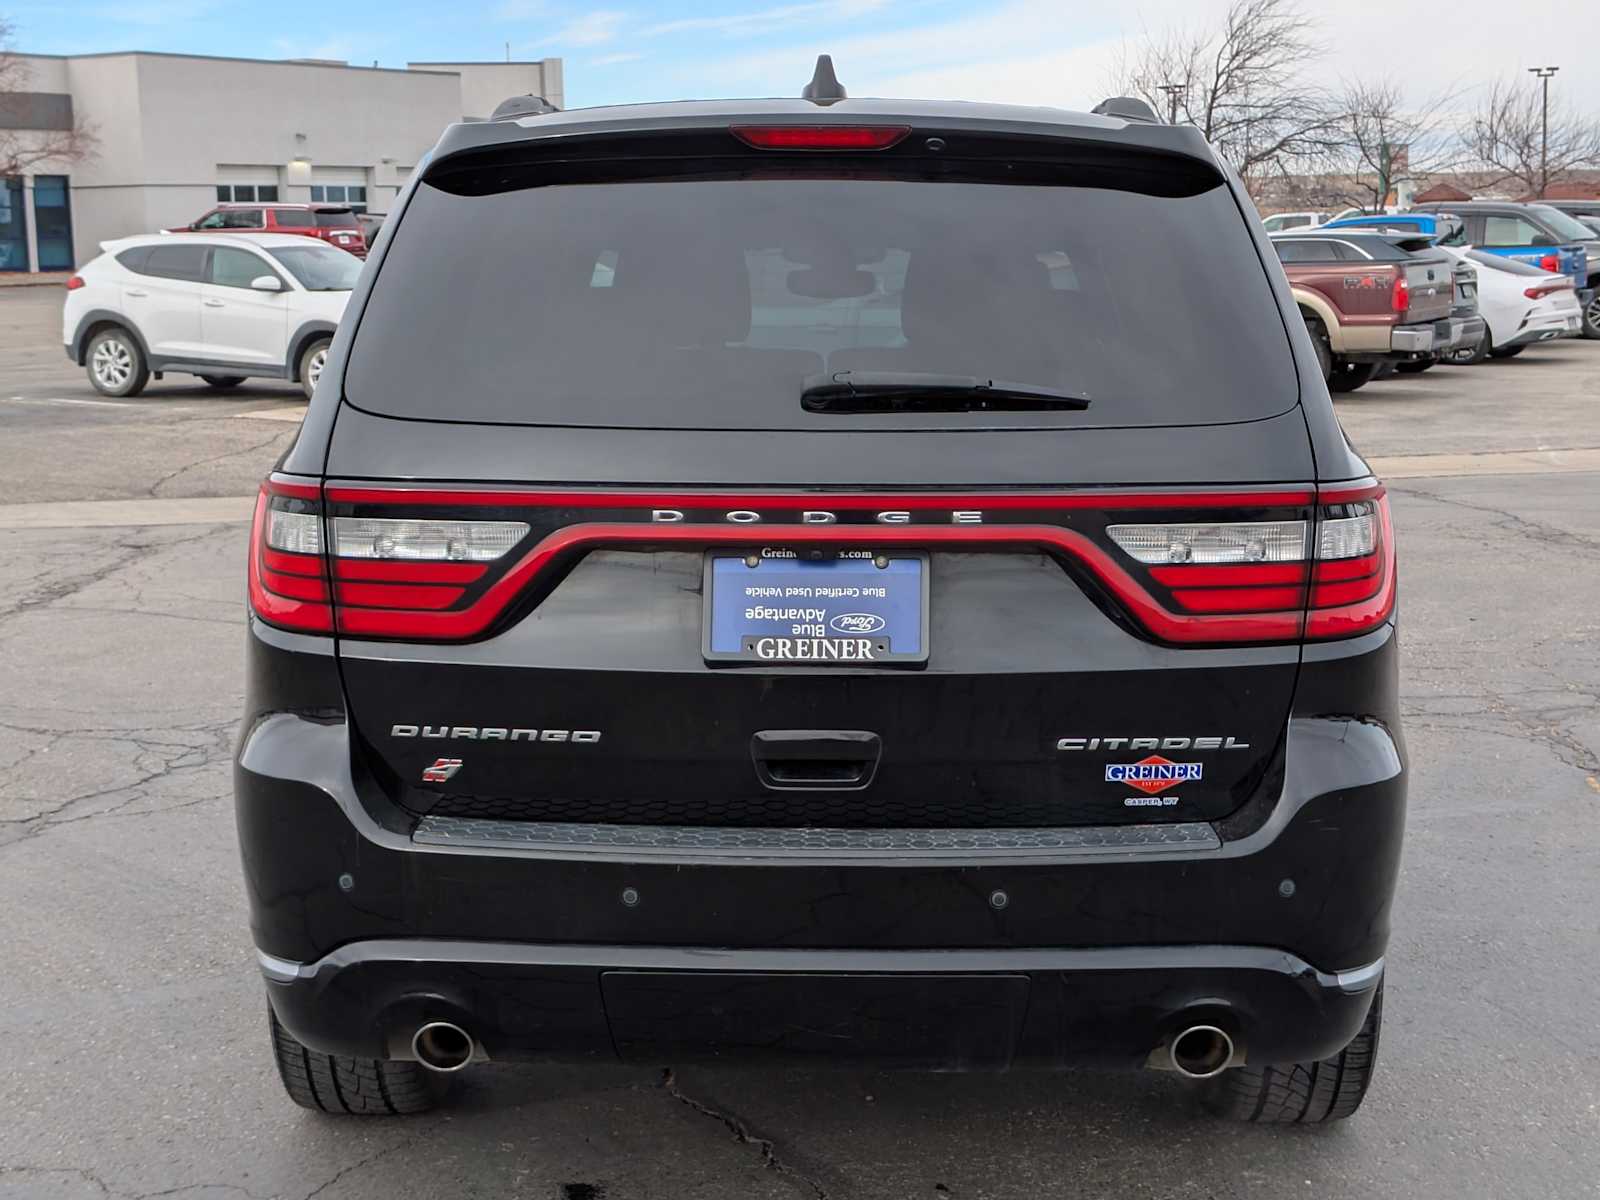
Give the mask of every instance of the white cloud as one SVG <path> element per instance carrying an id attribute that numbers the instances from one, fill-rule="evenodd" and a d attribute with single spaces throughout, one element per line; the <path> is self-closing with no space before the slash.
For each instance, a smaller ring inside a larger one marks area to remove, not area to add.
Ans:
<path id="1" fill-rule="evenodd" d="M 811 0 L 811 2 L 792 4 L 741 13 L 675 19 L 646 27 L 642 32 L 650 37 L 686 33 L 706 33 L 729 37 L 765 36 L 786 28 L 821 22 L 850 20 L 885 9 L 890 0 Z"/>
<path id="2" fill-rule="evenodd" d="M 949 98 L 1087 109 L 1109 94 L 1120 57 L 1148 33 L 1216 25 L 1228 0 L 1142 0 L 1135 9 L 1105 4 L 1091 8 L 1054 0 L 1006 0 L 954 19 L 844 38 L 828 37 L 752 53 L 709 54 L 669 79 L 652 80 L 661 95 L 689 85 L 700 95 L 795 94 L 810 75 L 818 51 L 831 52 L 840 78 L 852 95 Z M 1577 52 L 1552 51 L 1551 46 L 1574 47 L 1572 0 L 1520 0 L 1513 12 L 1493 0 L 1457 0 L 1448 21 L 1430 22 L 1427 38 L 1373 36 L 1397 18 L 1395 0 L 1343 0 L 1333 8 L 1304 0 L 1303 11 L 1328 53 L 1315 70 L 1325 84 L 1336 87 L 1341 79 L 1393 77 L 1418 101 L 1444 92 L 1465 91 L 1458 103 L 1470 106 L 1475 89 L 1498 76 L 1523 78 L 1523 67 L 1568 59 L 1552 93 L 1579 109 L 1600 109 L 1600 71 L 1589 70 Z"/>
<path id="3" fill-rule="evenodd" d="M 547 15 L 548 6 L 545 0 L 502 0 L 491 12 L 492 19 L 499 21 L 526 21 Z"/>
<path id="4" fill-rule="evenodd" d="M 551 35 L 548 40 L 556 45 L 579 46 L 598 45 L 614 40 L 620 27 L 627 17 L 626 13 L 614 10 L 596 10 L 571 20 Z"/>

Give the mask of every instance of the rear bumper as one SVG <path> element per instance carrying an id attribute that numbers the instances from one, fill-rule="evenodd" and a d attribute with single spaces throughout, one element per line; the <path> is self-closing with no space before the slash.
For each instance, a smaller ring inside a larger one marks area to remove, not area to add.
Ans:
<path id="1" fill-rule="evenodd" d="M 1576 312 L 1545 314 L 1529 318 L 1515 334 L 1499 346 L 1518 346 L 1562 338 L 1580 337 L 1583 330 L 1582 314 L 1580 310 Z"/>
<path id="2" fill-rule="evenodd" d="M 1226 821 L 1059 831 L 951 831 L 913 848 L 809 831 L 659 833 L 651 845 L 564 832 L 517 840 L 484 825 L 464 831 L 428 826 L 390 802 L 353 747 L 334 661 L 321 641 L 252 625 L 249 711 L 235 763 L 236 814 L 253 930 L 279 1017 L 305 1044 L 328 1052 L 401 1057 L 424 1019 L 455 1019 L 494 1058 L 835 1056 L 930 1067 L 1142 1063 L 1180 1023 L 1223 1024 L 1254 1062 L 1306 1060 L 1344 1046 L 1360 1026 L 1382 965 L 1404 820 L 1406 766 L 1395 714 L 1393 625 L 1345 642 L 1308 645 L 1279 767 Z"/>
<path id="3" fill-rule="evenodd" d="M 1235 946 L 939 951 L 744 950 L 383 940 L 350 944 L 309 965 L 261 957 L 272 1006 L 291 1033 L 321 1051 L 365 1057 L 410 1059 L 412 1034 L 427 1021 L 449 1020 L 470 1032 L 480 1058 L 515 1061 L 776 1061 L 817 1058 L 920 1069 L 975 1070 L 1091 1064 L 1112 1067 L 1165 1066 L 1163 1048 L 1183 1027 L 1211 1023 L 1228 1031 L 1237 1049 L 1233 1063 L 1302 1061 L 1330 1056 L 1355 1037 L 1382 976 L 1382 960 L 1361 969 L 1326 975 L 1282 950 Z"/>

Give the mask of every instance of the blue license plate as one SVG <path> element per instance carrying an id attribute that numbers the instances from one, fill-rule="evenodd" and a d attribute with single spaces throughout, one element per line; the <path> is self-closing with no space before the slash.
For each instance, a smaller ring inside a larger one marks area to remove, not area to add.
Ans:
<path id="1" fill-rule="evenodd" d="M 852 549 L 829 551 L 815 559 L 812 551 L 770 547 L 736 554 L 708 554 L 705 583 L 704 655 L 710 661 L 735 661 L 777 666 L 835 666 L 922 663 L 927 661 L 928 563 L 925 554 Z"/>

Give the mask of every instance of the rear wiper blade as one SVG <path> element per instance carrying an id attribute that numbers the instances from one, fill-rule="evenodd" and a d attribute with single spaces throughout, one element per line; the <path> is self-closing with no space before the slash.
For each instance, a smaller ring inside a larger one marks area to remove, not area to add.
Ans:
<path id="1" fill-rule="evenodd" d="M 836 414 L 888 412 L 978 412 L 1081 411 L 1091 406 L 1089 397 L 1038 385 L 969 376 L 889 371 L 843 371 L 806 376 L 800 400 L 807 411 Z"/>

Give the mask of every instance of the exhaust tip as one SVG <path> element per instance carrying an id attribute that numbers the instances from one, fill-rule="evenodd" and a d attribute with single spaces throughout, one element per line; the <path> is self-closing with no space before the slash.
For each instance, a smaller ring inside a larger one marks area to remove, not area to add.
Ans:
<path id="1" fill-rule="evenodd" d="M 416 1059 L 430 1070 L 446 1073 L 459 1071 L 471 1063 L 473 1051 L 473 1040 L 465 1030 L 451 1022 L 435 1021 L 422 1025 L 413 1036 L 412 1049 Z"/>
<path id="2" fill-rule="evenodd" d="M 1175 1071 L 1191 1079 L 1207 1079 L 1217 1075 L 1227 1068 L 1234 1055 L 1234 1044 L 1230 1036 L 1222 1029 L 1209 1025 L 1197 1025 L 1186 1028 L 1174 1037 L 1169 1048 L 1170 1061 Z"/>

